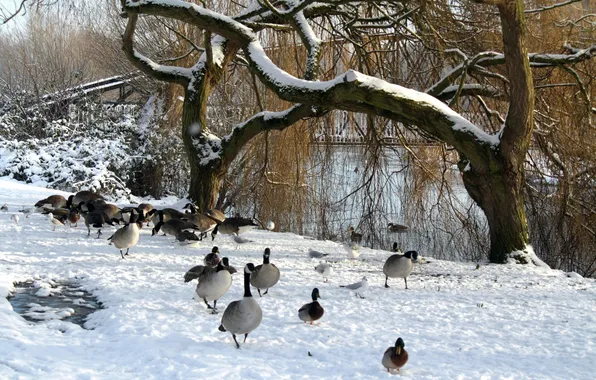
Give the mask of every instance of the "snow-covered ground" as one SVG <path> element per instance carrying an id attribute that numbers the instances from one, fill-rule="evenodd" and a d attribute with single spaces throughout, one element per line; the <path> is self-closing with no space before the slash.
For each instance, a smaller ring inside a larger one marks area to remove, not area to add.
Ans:
<path id="1" fill-rule="evenodd" d="M 20 213 L 20 227 L 11 222 L 12 213 L 56 192 L 0 178 L 0 204 L 8 203 L 9 212 L 0 212 L 0 378 L 122 379 L 253 378 L 293 379 L 297 378 L 358 379 L 391 377 L 380 364 L 383 351 L 401 335 L 410 358 L 398 376 L 415 379 L 476 379 L 503 378 L 526 379 L 594 379 L 596 372 L 596 288 L 595 281 L 544 268 L 515 265 L 481 265 L 433 260 L 433 252 L 420 252 L 427 262 L 415 265 L 406 291 L 402 280 L 390 280 L 391 289 L 384 289 L 383 262 L 391 253 L 363 248 L 359 260 L 348 260 L 344 248 L 335 242 L 312 240 L 301 236 L 257 230 L 242 235 L 255 241 L 241 246 L 228 237 L 219 235 L 214 242 L 238 270 L 247 262 L 260 263 L 264 248 L 271 247 L 271 261 L 281 269 L 281 281 L 262 298 L 256 297 L 263 311 L 263 321 L 238 351 L 230 334 L 217 331 L 225 305 L 243 296 L 242 275 L 235 273 L 231 289 L 218 301 L 220 315 L 210 315 L 203 304 L 192 300 L 196 281 L 184 284 L 183 273 L 200 262 L 214 245 L 209 239 L 194 247 L 177 245 L 171 237 L 151 236 L 150 229 L 144 228 L 138 245 L 131 249 L 131 256 L 121 260 L 118 251 L 105 240 L 113 230 L 107 230 L 102 239 L 87 236 L 86 227 L 52 229 L 44 215 L 35 214 L 27 218 Z M 57 319 L 31 324 L 14 312 L 6 297 L 15 283 L 35 279 L 41 284 L 56 281 L 75 281 L 98 298 L 106 307 L 92 314 L 86 324 L 89 330 Z M 326 315 L 314 326 L 302 324 L 297 315 L 298 308 L 309 301 L 313 287 L 319 287 Z M 313 268 L 319 261 L 308 257 L 309 248 L 328 253 L 335 271 L 326 284 Z M 365 274 L 371 285 L 364 300 L 337 286 L 358 281 Z"/>

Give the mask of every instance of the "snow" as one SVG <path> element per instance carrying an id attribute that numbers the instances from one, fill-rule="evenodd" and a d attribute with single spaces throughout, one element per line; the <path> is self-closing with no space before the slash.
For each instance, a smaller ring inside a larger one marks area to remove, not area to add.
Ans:
<path id="1" fill-rule="evenodd" d="M 390 289 L 384 289 L 383 262 L 392 253 L 361 247 L 359 260 L 349 260 L 342 243 L 319 241 L 289 233 L 254 230 L 242 235 L 254 242 L 238 245 L 229 236 L 219 235 L 214 242 L 205 240 L 194 247 L 176 245 L 171 237 L 151 236 L 150 228 L 143 228 L 139 243 L 124 260 L 105 239 L 86 238 L 86 228 L 61 229 L 53 232 L 44 215 L 21 216 L 20 227 L 11 223 L 10 216 L 23 206 L 58 192 L 0 178 L 0 204 L 7 203 L 9 210 L 0 214 L 0 378 L 110 378 L 117 379 L 150 378 L 281 378 L 370 379 L 391 377 L 381 365 L 382 353 L 401 336 L 410 357 L 399 377 L 417 379 L 468 379 L 493 378 L 538 379 L 592 379 L 594 374 L 596 331 L 596 288 L 594 280 L 535 265 L 495 265 L 434 260 L 432 252 L 421 252 L 425 262 L 415 264 L 406 291 L 402 279 L 389 279 Z M 220 315 L 210 315 L 203 304 L 192 300 L 196 282 L 185 284 L 182 278 L 185 271 L 198 264 L 215 243 L 236 269 L 248 262 L 261 263 L 264 247 L 271 247 L 271 261 L 281 270 L 281 281 L 262 298 L 255 298 L 263 310 L 263 322 L 237 351 L 230 334 L 217 331 L 225 305 L 243 296 L 242 277 L 235 273 L 231 289 L 219 300 Z M 30 323 L 14 312 L 6 298 L 16 282 L 35 280 L 38 289 L 58 290 L 49 286 L 64 281 L 74 281 L 98 298 L 104 307 L 91 314 L 84 329 L 60 319 L 75 309 L 39 310 L 41 322 Z M 304 324 L 297 317 L 298 308 L 309 301 L 313 287 L 319 287 L 326 315 L 314 325 Z M 320 261 L 308 257 L 309 248 L 329 254 L 326 259 L 334 265 L 328 284 L 313 269 Z M 339 286 L 358 282 L 365 275 L 370 285 L 363 300 Z"/>

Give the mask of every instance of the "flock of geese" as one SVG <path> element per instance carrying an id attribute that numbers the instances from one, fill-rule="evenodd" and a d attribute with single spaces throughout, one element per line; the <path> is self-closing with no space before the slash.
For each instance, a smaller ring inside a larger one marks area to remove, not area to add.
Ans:
<path id="1" fill-rule="evenodd" d="M 250 241 L 237 235 L 257 226 L 252 220 L 239 217 L 227 217 L 219 210 L 210 210 L 204 213 L 198 212 L 193 204 L 186 204 L 184 212 L 171 208 L 155 209 L 148 203 L 123 208 L 107 203 L 101 195 L 88 191 L 81 191 L 66 198 L 60 195 L 52 195 L 36 203 L 34 209 L 21 210 L 27 218 L 32 211 L 46 214 L 53 229 L 65 224 L 76 225 L 82 216 L 89 237 L 92 229 L 97 230 L 97 239 L 102 235 L 101 231 L 106 225 L 125 224 L 114 232 L 108 239 L 119 251 L 123 260 L 138 242 L 141 229 L 145 223 L 153 222 L 152 236 L 159 233 L 174 236 L 179 242 L 190 242 L 204 239 L 210 232 L 213 241 L 218 233 L 233 235 L 234 240 L 239 244 Z M 280 271 L 271 261 L 271 250 L 267 247 L 263 254 L 263 263 L 257 266 L 248 262 L 244 267 L 244 295 L 242 299 L 229 303 L 223 313 L 219 330 L 231 333 L 237 348 L 241 348 L 236 336 L 244 334 L 244 343 L 249 334 L 260 325 L 263 315 L 262 310 L 252 295 L 251 286 L 255 288 L 261 298 L 280 281 Z M 184 282 L 198 281 L 195 294 L 213 314 L 217 314 L 217 302 L 232 286 L 232 274 L 238 271 L 230 265 L 227 257 L 221 258 L 218 247 L 214 246 L 211 252 L 204 257 L 203 264 L 192 267 L 184 275 Z M 407 279 L 419 254 L 415 250 L 401 254 L 394 242 L 393 253 L 384 263 L 385 287 L 389 289 L 388 278 L 403 278 L 407 290 Z M 409 360 L 403 339 L 399 337 L 393 346 L 387 347 L 382 358 L 382 365 L 388 370 L 399 370 Z M 319 302 L 321 292 L 315 287 L 311 294 L 312 301 L 298 308 L 298 319 L 311 324 L 323 317 L 325 310 Z M 339 286 L 351 291 L 361 299 L 370 285 L 364 276 L 358 283 Z M 331 264 L 322 261 L 313 269 L 327 281 L 333 270 Z M 352 244 L 347 246 L 355 257 L 363 236 L 350 227 Z M 310 250 L 309 257 L 322 259 L 328 254 Z M 388 228 L 395 228 L 402 232 L 408 227 L 389 224 Z M 270 222 L 265 226 L 269 230 L 274 230 L 274 223 Z M 18 218 L 12 220 L 18 224 Z"/>

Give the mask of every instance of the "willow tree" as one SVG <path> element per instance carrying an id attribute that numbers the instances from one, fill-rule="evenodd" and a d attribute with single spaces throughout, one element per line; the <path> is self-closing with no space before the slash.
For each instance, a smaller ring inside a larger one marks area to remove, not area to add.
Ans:
<path id="1" fill-rule="evenodd" d="M 352 43 L 354 52 L 362 46 L 352 38 L 364 29 L 370 30 L 370 39 L 375 38 L 380 28 L 385 36 L 404 36 L 404 30 L 416 39 L 416 30 L 425 28 L 425 17 L 419 17 L 429 2 L 402 1 L 284 0 L 272 2 L 268 0 L 252 1 L 238 14 L 219 14 L 216 9 L 225 9 L 221 3 L 209 9 L 187 2 L 172 0 L 122 0 L 123 16 L 128 18 L 122 46 L 130 61 L 138 68 L 152 77 L 182 86 L 185 92 L 182 121 L 182 133 L 191 166 L 190 196 L 204 209 L 214 206 L 222 179 L 234 158 L 251 139 L 264 131 L 284 129 L 303 119 L 319 117 L 335 109 L 383 117 L 412 128 L 452 146 L 460 156 L 459 165 L 467 191 L 485 213 L 491 234 L 490 261 L 500 263 L 507 259 L 509 253 L 525 249 L 529 242 L 528 229 L 524 206 L 524 160 L 530 144 L 533 126 L 534 94 L 531 65 L 550 66 L 566 65 L 592 58 L 596 49 L 574 50 L 570 47 L 566 54 L 528 54 L 524 38 L 525 31 L 523 1 L 497 0 L 475 1 L 499 15 L 503 52 L 481 51 L 470 57 L 460 50 L 461 63 L 443 68 L 448 72 L 425 91 L 416 91 L 348 68 L 331 80 L 320 80 L 322 49 L 332 45 L 334 35 L 329 30 L 340 28 L 345 30 L 343 44 Z M 258 113 L 239 125 L 231 126 L 228 136 L 215 136 L 210 130 L 207 118 L 207 101 L 233 59 L 243 61 L 263 85 L 293 106 L 283 111 Z M 165 66 L 158 64 L 135 49 L 133 43 L 139 15 L 175 19 L 203 30 L 206 36 L 201 57 L 192 67 Z M 498 133 L 489 133 L 454 111 L 444 101 L 464 96 L 506 97 L 509 105 L 507 114 Z M 269 59 L 259 37 L 277 31 L 296 33 L 306 51 L 306 58 L 301 69 L 301 78 L 289 74 Z M 488 73 L 505 83 L 506 91 L 496 91 L 492 87 L 473 82 L 476 73 Z M 444 2 L 445 8 L 451 8 L 450 2 Z"/>

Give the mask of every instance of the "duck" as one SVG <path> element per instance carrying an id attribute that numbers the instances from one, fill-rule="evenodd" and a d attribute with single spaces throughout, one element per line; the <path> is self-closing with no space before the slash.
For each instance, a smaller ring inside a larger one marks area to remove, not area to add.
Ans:
<path id="1" fill-rule="evenodd" d="M 130 217 L 129 223 L 124 226 L 120 228 L 111 236 L 107 240 L 117 248 L 120 250 L 121 256 L 124 260 L 124 256 L 129 254 L 129 249 L 137 244 L 139 239 L 140 230 L 136 222 L 137 218 L 141 218 L 142 220 L 142 215 L 138 215 L 133 212 Z M 126 247 L 126 254 L 123 254 L 122 251 Z"/>
<path id="2" fill-rule="evenodd" d="M 280 277 L 280 271 L 274 264 L 270 263 L 270 248 L 266 248 L 263 255 L 263 264 L 257 266 L 250 276 L 250 281 L 252 286 L 257 288 L 260 297 L 268 293 L 269 288 L 273 287 L 279 281 Z M 262 295 L 261 293 L 261 289 L 267 289 Z"/>
<path id="3" fill-rule="evenodd" d="M 61 208 L 67 206 L 67 200 L 64 196 L 60 195 L 52 195 L 35 203 L 34 207 L 39 208 L 43 207 L 52 209 L 57 208 Z"/>
<path id="4" fill-rule="evenodd" d="M 222 260 L 223 265 L 226 270 L 231 274 L 237 273 L 237 269 L 234 267 L 229 265 L 229 259 L 226 257 L 225 256 Z"/>
<path id="5" fill-rule="evenodd" d="M 85 225 L 88 229 L 88 236 L 90 236 L 91 226 L 99 231 L 97 237 L 98 239 L 102 233 L 101 230 L 105 224 L 114 225 L 112 220 L 108 216 L 101 212 L 95 209 L 94 203 L 87 203 L 88 207 L 87 211 L 81 211 L 81 214 L 84 220 Z M 84 203 L 85 202 L 80 202 L 79 206 Z"/>
<path id="6" fill-rule="evenodd" d="M 331 265 L 328 263 L 324 262 L 320 262 L 315 268 L 314 266 L 315 271 L 321 275 L 325 278 L 324 282 L 327 283 L 328 281 L 328 277 L 333 273 L 333 269 Z"/>
<path id="7" fill-rule="evenodd" d="M 0 211 L 6 212 L 8 211 L 8 207 L 7 203 L 5 203 L 0 207 Z"/>
<path id="8" fill-rule="evenodd" d="M 362 240 L 363 235 L 360 233 L 356 233 L 354 227 L 352 226 L 350 226 L 348 230 L 349 233 L 350 231 L 350 239 L 352 243 L 360 244 Z"/>
<path id="9" fill-rule="evenodd" d="M 340 285 L 341 288 L 345 288 L 350 290 L 354 292 L 356 296 L 357 296 L 363 299 L 364 298 L 362 294 L 368 290 L 369 286 L 366 276 L 364 276 L 361 280 L 361 281 L 348 285 Z"/>
<path id="10" fill-rule="evenodd" d="M 216 304 L 218 299 L 222 297 L 227 292 L 231 285 L 232 281 L 230 272 L 226 269 L 221 260 L 215 268 L 203 266 L 201 271 L 199 266 L 190 269 L 196 274 L 198 274 L 198 283 L 195 292 L 198 297 L 204 301 L 208 309 L 212 310 L 212 314 L 217 314 L 217 309 Z M 213 307 L 209 304 L 208 300 L 213 300 Z"/>
<path id="11" fill-rule="evenodd" d="M 54 228 L 51 230 L 55 231 L 56 226 L 64 226 L 64 221 L 61 220 L 57 218 L 51 213 L 51 212 L 47 214 L 47 217 L 50 224 Z"/>
<path id="12" fill-rule="evenodd" d="M 86 203 L 92 201 L 105 199 L 101 195 L 91 191 L 85 190 L 80 191 L 73 195 L 70 195 L 67 200 L 65 206 L 69 207 L 72 205 L 79 205 L 81 202 Z"/>
<path id="13" fill-rule="evenodd" d="M 389 278 L 403 278 L 405 282 L 405 289 L 408 289 L 407 284 L 407 277 L 411 272 L 413 267 L 412 260 L 416 261 L 418 257 L 418 253 L 415 251 L 408 251 L 402 255 L 398 253 L 391 255 L 385 262 L 383 268 L 383 272 L 386 276 L 385 287 L 390 288 L 387 282 Z"/>
<path id="14" fill-rule="evenodd" d="M 72 227 L 74 223 L 74 227 L 77 227 L 78 223 L 78 222 L 80 219 L 80 214 L 77 208 L 72 206 L 71 207 L 68 214 L 67 219 L 71 227 Z"/>
<path id="15" fill-rule="evenodd" d="M 318 288 L 314 288 L 311 294 L 312 302 L 304 305 L 299 309 L 298 313 L 299 319 L 305 322 L 310 322 L 311 326 L 315 320 L 319 320 L 324 314 L 324 310 L 317 300 L 317 299 L 321 298 Z"/>
<path id="16" fill-rule="evenodd" d="M 250 282 L 251 274 L 255 269 L 254 263 L 247 263 L 244 268 L 244 297 L 240 300 L 233 301 L 227 306 L 223 314 L 220 325 L 218 329 L 223 332 L 228 331 L 232 334 L 236 346 L 239 350 L 240 346 L 236 338 L 236 334 L 244 334 L 244 343 L 246 342 L 247 336 L 259 326 L 262 320 L 262 310 L 257 302 L 252 296 L 250 288 Z"/>
<path id="17" fill-rule="evenodd" d="M 390 374 L 391 369 L 397 369 L 397 371 L 407 363 L 408 359 L 408 354 L 404 347 L 405 345 L 403 340 L 400 336 L 396 342 L 394 347 L 390 346 L 385 351 L 382 358 L 382 364 L 387 370 Z"/>
<path id="18" fill-rule="evenodd" d="M 219 263 L 221 261 L 219 255 L 219 251 L 217 246 L 214 246 L 211 252 L 207 254 L 204 258 L 204 265 L 208 267 L 216 267 Z"/>
<path id="19" fill-rule="evenodd" d="M 212 239 L 213 241 L 218 233 L 227 234 L 240 234 L 250 230 L 258 225 L 250 219 L 239 217 L 230 217 L 232 218 L 227 218 L 222 222 L 218 222 L 214 229 L 213 229 L 211 233 Z M 209 218 L 216 220 L 216 219 L 208 215 Z"/>
<path id="20" fill-rule="evenodd" d="M 398 233 L 405 232 L 409 230 L 409 227 L 407 226 L 395 223 L 388 223 L 387 230 L 392 233 Z"/>

